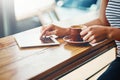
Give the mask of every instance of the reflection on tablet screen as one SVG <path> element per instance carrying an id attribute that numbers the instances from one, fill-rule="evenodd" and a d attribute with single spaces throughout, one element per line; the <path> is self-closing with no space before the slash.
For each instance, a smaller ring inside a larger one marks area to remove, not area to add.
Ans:
<path id="1" fill-rule="evenodd" d="M 49 37 L 44 37 L 46 38 L 43 38 L 40 40 L 44 43 L 54 43 L 54 41 Z"/>

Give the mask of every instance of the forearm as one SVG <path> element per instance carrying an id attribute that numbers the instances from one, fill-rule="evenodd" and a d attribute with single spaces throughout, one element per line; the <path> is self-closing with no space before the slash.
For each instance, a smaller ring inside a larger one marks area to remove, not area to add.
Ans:
<path id="1" fill-rule="evenodd" d="M 89 26 L 96 25 L 109 26 L 109 23 L 107 21 L 103 23 L 101 19 L 99 18 L 96 19 L 91 21 L 84 24 L 85 25 L 89 27 Z"/>
<path id="2" fill-rule="evenodd" d="M 99 15 L 98 18 L 94 20 L 84 24 L 87 26 L 98 25 L 106 26 L 109 26 L 109 23 L 106 17 L 106 13 L 105 15 L 106 11 L 106 8 L 109 0 L 101 0 L 101 4 L 99 12 L 100 13 L 96 15 Z"/>

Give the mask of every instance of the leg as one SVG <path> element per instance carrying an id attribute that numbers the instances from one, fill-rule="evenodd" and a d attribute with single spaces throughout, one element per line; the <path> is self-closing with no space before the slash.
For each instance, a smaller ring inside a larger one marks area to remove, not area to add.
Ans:
<path id="1" fill-rule="evenodd" d="M 97 80 L 120 80 L 120 57 L 117 57 L 110 65 L 108 68 Z"/>

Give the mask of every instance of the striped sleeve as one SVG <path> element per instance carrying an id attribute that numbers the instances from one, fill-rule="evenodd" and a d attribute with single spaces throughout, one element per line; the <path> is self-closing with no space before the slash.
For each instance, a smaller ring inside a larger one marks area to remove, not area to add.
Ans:
<path id="1" fill-rule="evenodd" d="M 120 28 L 120 0 L 109 0 L 108 5 L 106 11 L 106 16 L 111 26 Z"/>

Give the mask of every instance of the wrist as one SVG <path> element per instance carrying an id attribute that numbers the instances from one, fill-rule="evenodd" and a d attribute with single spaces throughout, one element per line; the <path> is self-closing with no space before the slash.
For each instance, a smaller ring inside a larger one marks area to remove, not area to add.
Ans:
<path id="1" fill-rule="evenodd" d="M 112 39 L 113 37 L 113 28 L 109 27 L 107 29 L 107 37 L 108 39 Z"/>
<path id="2" fill-rule="evenodd" d="M 66 28 L 66 35 L 70 35 L 70 28 Z"/>

